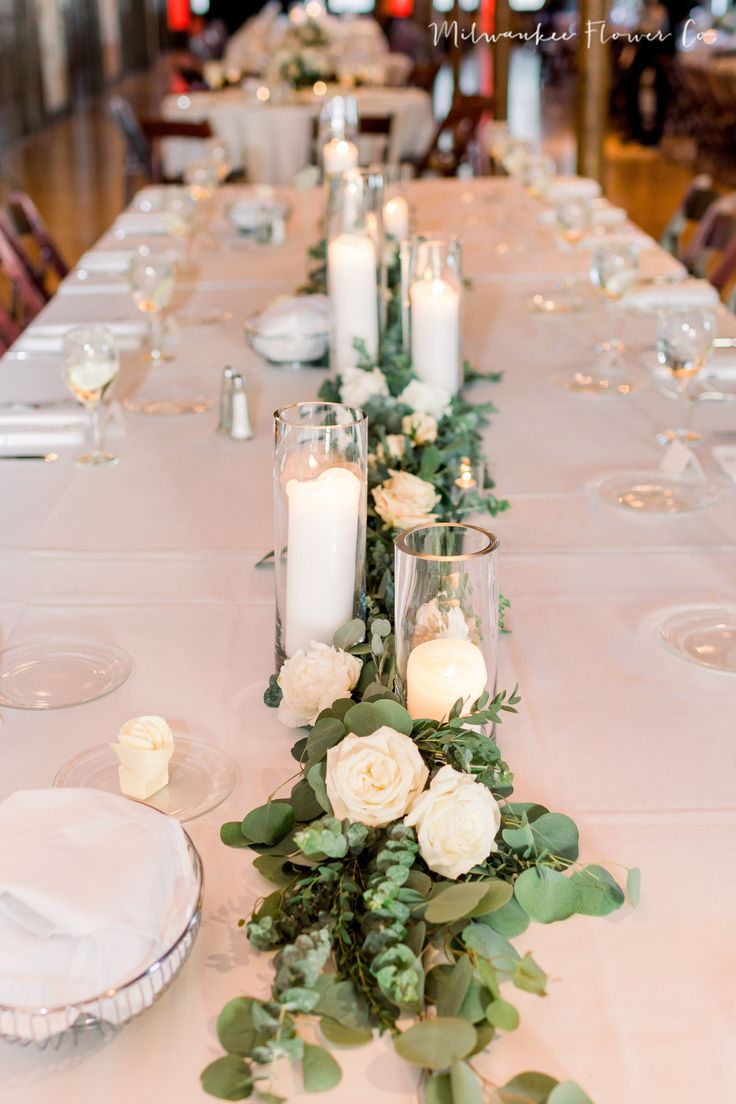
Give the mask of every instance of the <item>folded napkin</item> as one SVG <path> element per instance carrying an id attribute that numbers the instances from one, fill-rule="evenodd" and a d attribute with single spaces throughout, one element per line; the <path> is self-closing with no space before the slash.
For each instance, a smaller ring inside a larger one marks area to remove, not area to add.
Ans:
<path id="1" fill-rule="evenodd" d="M 326 352 L 330 323 L 329 300 L 323 295 L 281 297 L 264 309 L 251 323 L 253 331 L 252 346 L 265 359 L 277 362 L 318 360 Z"/>
<path id="2" fill-rule="evenodd" d="M 83 326 L 103 325 L 114 335 L 118 351 L 130 351 L 138 348 L 143 338 L 145 327 L 141 322 L 109 322 L 102 319 L 92 321 L 58 324 L 32 324 L 20 337 L 14 345 L 14 351 L 61 353 L 64 335 L 71 329 Z"/>
<path id="3" fill-rule="evenodd" d="M 628 215 L 625 209 L 608 205 L 593 206 L 590 212 L 590 225 L 595 228 L 599 226 L 604 227 L 619 225 L 627 220 Z M 545 225 L 557 225 L 557 215 L 556 208 L 546 208 L 539 213 L 538 221 Z M 565 202 L 564 198 L 561 202 Z"/>
<path id="4" fill-rule="evenodd" d="M 135 254 L 134 250 L 91 250 L 83 255 L 77 264 L 77 269 L 91 273 L 108 274 L 127 274 L 129 270 L 131 261 Z"/>
<path id="5" fill-rule="evenodd" d="M 0 449 L 10 449 L 20 452 L 24 452 L 34 448 L 58 448 L 69 447 L 80 444 L 84 441 L 85 433 L 82 428 L 52 429 L 28 431 L 6 431 L 0 425 Z"/>
<path id="6" fill-rule="evenodd" d="M 16 792 L 0 804 L 0 1005 L 56 1007 L 89 999 L 135 978 L 172 946 L 188 923 L 197 902 L 197 884 L 181 824 L 146 806 L 106 792 L 89 789 L 53 789 Z"/>
<path id="7" fill-rule="evenodd" d="M 16 407 L 0 408 L 0 434 L 12 429 L 27 428 L 45 428 L 52 429 L 87 425 L 89 417 L 85 410 L 78 404 L 64 406 L 56 405 L 51 409 L 38 409 L 18 403 Z"/>
<path id="8" fill-rule="evenodd" d="M 711 284 L 705 280 L 690 279 L 676 284 L 655 284 L 636 287 L 623 296 L 620 301 L 622 306 L 648 312 L 654 312 L 668 308 L 715 307 L 719 304 L 718 294 Z"/>
<path id="9" fill-rule="evenodd" d="M 579 248 L 592 250 L 601 245 L 616 243 L 635 244 L 641 252 L 657 247 L 653 238 L 633 226 L 628 229 L 615 226 L 609 230 L 603 226 L 598 232 L 593 232 L 581 240 Z"/>
<path id="10" fill-rule="evenodd" d="M 601 185 L 593 179 L 577 176 L 561 176 L 555 178 L 546 189 L 544 197 L 545 201 L 555 203 L 574 198 L 588 198 L 593 199 L 601 195 Z"/>
<path id="11" fill-rule="evenodd" d="M 168 235 L 170 231 L 170 222 L 163 213 L 153 211 L 149 212 L 141 211 L 127 211 L 118 216 L 112 227 L 112 234 L 120 236 Z"/>

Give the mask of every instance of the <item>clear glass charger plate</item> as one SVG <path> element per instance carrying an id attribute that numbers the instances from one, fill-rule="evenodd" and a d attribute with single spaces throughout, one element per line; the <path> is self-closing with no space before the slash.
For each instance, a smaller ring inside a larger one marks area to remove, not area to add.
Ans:
<path id="1" fill-rule="evenodd" d="M 718 499 L 720 493 L 711 483 L 668 476 L 657 470 L 649 471 L 627 471 L 605 476 L 589 485 L 592 489 L 605 503 L 637 513 L 649 513 L 661 515 L 686 513 L 711 507 Z"/>
<path id="2" fill-rule="evenodd" d="M 144 803 L 184 822 L 198 818 L 217 807 L 230 795 L 237 781 L 237 767 L 233 759 L 224 751 L 214 746 L 184 736 L 175 736 L 175 747 L 169 766 L 169 784 L 148 799 Z M 54 779 L 53 787 L 72 787 L 93 788 L 119 794 L 118 761 L 111 744 L 101 744 L 80 753 L 62 766 Z"/>
<path id="3" fill-rule="evenodd" d="M 0 706 L 28 710 L 48 710 L 75 706 L 95 700 L 114 691 L 126 681 L 132 670 L 132 660 L 126 652 L 111 644 L 68 642 L 20 645 L 5 649 L 0 655 Z"/>
<path id="4" fill-rule="evenodd" d="M 214 405 L 214 398 L 205 396 L 181 397 L 172 396 L 160 397 L 154 397 L 141 396 L 123 399 L 123 405 L 126 410 L 132 413 L 150 416 L 173 416 L 185 414 L 202 414 Z"/>
<path id="5" fill-rule="evenodd" d="M 682 610 L 668 618 L 659 628 L 660 637 L 666 646 L 677 655 L 695 664 L 716 670 L 736 674 L 736 607 L 724 606 L 702 606 Z"/>

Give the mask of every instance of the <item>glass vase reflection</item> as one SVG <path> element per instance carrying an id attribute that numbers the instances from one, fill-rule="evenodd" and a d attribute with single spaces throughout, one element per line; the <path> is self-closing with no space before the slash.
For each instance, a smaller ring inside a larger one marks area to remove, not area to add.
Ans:
<path id="1" fill-rule="evenodd" d="M 331 645 L 335 631 L 348 621 L 365 614 L 365 563 L 367 491 L 367 418 L 363 411 L 340 404 L 309 402 L 290 405 L 275 412 L 274 497 L 276 592 L 276 665 L 279 670 L 285 658 L 307 648 L 313 640 Z"/>
<path id="2" fill-rule="evenodd" d="M 339 373 L 357 366 L 361 356 L 355 346 L 356 339 L 363 343 L 369 358 L 375 358 L 378 352 L 384 303 L 383 226 L 383 179 L 380 173 L 372 170 L 352 170 L 330 179 L 327 218 L 327 279 L 332 318 L 331 364 Z"/>
<path id="3" fill-rule="evenodd" d="M 419 526 L 402 533 L 395 542 L 395 605 L 397 690 L 412 718 L 446 720 L 459 700 L 464 715 L 486 690 L 492 691 L 495 683 L 498 647 L 497 537 L 480 527 L 450 522 Z"/>

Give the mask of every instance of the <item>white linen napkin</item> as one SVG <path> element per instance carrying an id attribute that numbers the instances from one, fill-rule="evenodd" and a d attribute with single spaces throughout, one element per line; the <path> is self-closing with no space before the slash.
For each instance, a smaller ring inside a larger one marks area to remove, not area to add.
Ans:
<path id="1" fill-rule="evenodd" d="M 572 198 L 587 198 L 594 199 L 601 195 L 601 186 L 596 180 L 578 176 L 561 176 L 555 178 L 548 187 L 544 195 L 545 202 L 556 203 Z"/>
<path id="2" fill-rule="evenodd" d="M 0 449 L 10 449 L 18 451 L 24 451 L 34 448 L 54 448 L 69 447 L 81 444 L 84 440 L 85 434 L 83 429 L 67 429 L 27 431 L 23 432 L 4 432 L 0 426 Z"/>
<path id="3" fill-rule="evenodd" d="M 0 1004 L 55 1007 L 92 998 L 135 978 L 172 946 L 186 926 L 196 904 L 197 886 L 183 830 L 178 822 L 144 805 L 93 788 L 18 791 L 0 804 Z"/>
<path id="4" fill-rule="evenodd" d="M 0 408 L 0 435 L 13 429 L 38 428 L 44 428 L 53 429 L 88 425 L 89 417 L 82 405 L 56 406 L 52 409 L 35 409 L 31 407 L 24 407 L 20 402 L 17 407 L 5 408 Z"/>
<path id="5" fill-rule="evenodd" d="M 649 312 L 670 308 L 707 307 L 716 307 L 719 302 L 718 293 L 708 281 L 692 279 L 677 284 L 645 285 L 633 289 L 620 299 L 621 306 Z"/>
<path id="6" fill-rule="evenodd" d="M 147 212 L 127 211 L 119 215 L 111 228 L 113 235 L 121 236 L 170 235 L 170 222 L 163 213 L 155 211 Z"/>
<path id="7" fill-rule="evenodd" d="M 109 329 L 116 339 L 116 344 L 119 351 L 130 351 L 139 348 L 145 329 L 141 322 L 106 321 L 102 318 L 93 321 L 57 324 L 33 324 L 21 334 L 14 346 L 14 351 L 61 353 L 64 335 L 71 329 L 83 326 L 101 325 Z"/>
<path id="8" fill-rule="evenodd" d="M 590 213 L 590 222 L 593 227 L 601 226 L 606 227 L 619 225 L 627 220 L 628 216 L 625 209 L 608 205 L 593 206 Z M 538 221 L 545 225 L 555 225 L 557 221 L 556 207 L 543 209 L 539 214 Z"/>
<path id="9" fill-rule="evenodd" d="M 127 274 L 132 260 L 136 252 L 132 250 L 92 250 L 82 255 L 76 267 L 89 273 L 110 274 Z"/>

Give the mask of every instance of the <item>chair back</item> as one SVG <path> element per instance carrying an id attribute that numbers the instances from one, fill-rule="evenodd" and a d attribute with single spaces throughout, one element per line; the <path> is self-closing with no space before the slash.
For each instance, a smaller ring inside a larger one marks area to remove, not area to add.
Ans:
<path id="1" fill-rule="evenodd" d="M 33 277 L 15 250 L 10 240 L 0 225 L 0 269 L 9 286 L 11 302 L 10 306 L 11 314 L 16 324 L 21 327 L 38 314 L 46 303 L 46 298 Z"/>
<path id="2" fill-rule="evenodd" d="M 0 303 L 0 355 L 6 351 L 19 335 L 21 331 L 19 327 L 8 310 Z"/>
<path id="3" fill-rule="evenodd" d="M 706 276 L 710 267 L 714 252 L 723 254 L 712 274 L 707 276 L 720 292 L 730 276 L 733 266 L 730 256 L 733 244 L 736 240 L 736 193 L 732 193 L 711 203 L 683 253 L 682 260 L 688 270 L 697 275 Z"/>
<path id="4" fill-rule="evenodd" d="M 415 62 L 408 79 L 408 85 L 424 90 L 431 95 L 434 89 L 435 82 L 442 65 L 441 61 L 430 61 L 426 62 Z"/>
<path id="5" fill-rule="evenodd" d="M 135 190 L 135 182 L 142 177 L 149 182 L 156 182 L 157 178 L 151 147 L 142 130 L 137 117 L 129 101 L 119 95 L 108 100 L 108 111 L 122 133 L 125 143 L 124 178 L 124 195 L 125 203 L 129 202 Z"/>
<path id="6" fill-rule="evenodd" d="M 712 178 L 706 174 L 700 174 L 690 184 L 660 237 L 660 245 L 674 256 L 680 259 L 683 234 L 690 224 L 700 222 L 710 207 L 720 196 L 720 192 L 714 188 Z"/>
<path id="7" fill-rule="evenodd" d="M 0 215 L 0 223 L 16 252 L 40 287 L 48 300 L 56 288 L 49 283 L 49 275 L 53 274 L 57 281 L 64 279 L 69 272 L 69 268 L 31 197 L 24 192 L 15 191 L 10 193 L 4 210 Z M 29 237 L 38 262 L 34 261 L 25 244 Z"/>
<path id="8" fill-rule="evenodd" d="M 445 119 L 439 123 L 429 150 L 417 165 L 417 176 L 430 170 L 445 176 L 454 176 L 460 164 L 467 156 L 482 119 L 485 115 L 494 113 L 494 98 L 477 95 L 471 96 L 459 95 L 454 101 Z M 474 172 L 480 172 L 480 164 L 473 162 Z"/>

